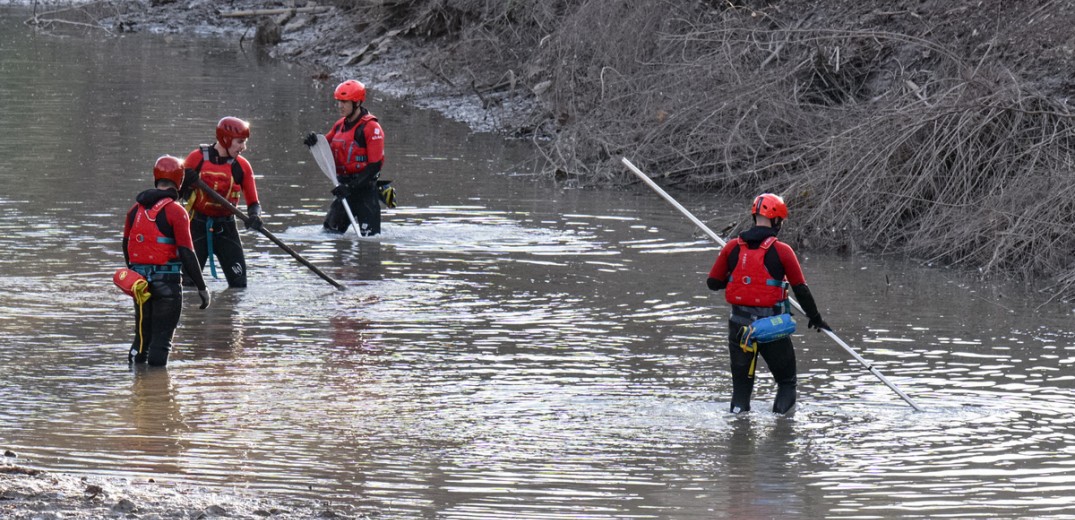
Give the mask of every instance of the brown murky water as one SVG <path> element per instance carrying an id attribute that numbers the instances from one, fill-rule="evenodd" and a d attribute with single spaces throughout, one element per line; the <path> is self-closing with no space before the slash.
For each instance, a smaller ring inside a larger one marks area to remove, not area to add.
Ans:
<path id="1" fill-rule="evenodd" d="M 763 367 L 752 414 L 729 416 L 722 300 L 703 284 L 717 249 L 647 189 L 586 191 L 534 179 L 528 150 L 377 95 L 369 104 L 389 134 L 386 178 L 395 179 L 402 205 L 386 213 L 384 236 L 374 241 L 321 235 L 319 229 L 330 187 L 299 140 L 304 130 L 323 130 L 334 115 L 327 90 L 298 68 L 241 54 L 232 43 L 137 36 L 114 39 L 57 38 L 31 34 L 10 11 L 0 20 L 0 446 L 20 453 L 24 463 L 50 470 L 255 489 L 340 503 L 395 518 L 729 518 L 1070 517 L 1075 515 L 1075 336 L 1070 305 L 1044 306 L 1016 289 L 980 285 L 905 263 L 805 254 L 800 258 L 828 322 L 926 410 L 918 414 L 836 346 L 818 334 L 798 334 L 801 402 L 792 418 L 766 413 L 774 389 Z M 240 115 L 254 122 L 250 151 L 270 230 L 349 288 L 338 292 L 259 236 L 245 233 L 253 286 L 236 292 L 213 280 L 214 305 L 205 313 L 188 304 L 167 370 L 131 370 L 124 360 L 133 325 L 129 303 L 109 281 L 119 264 L 122 216 L 135 193 L 148 186 L 149 166 L 161 153 L 183 154 L 211 138 L 213 125 L 223 115 Z M 676 194 L 680 201 L 721 228 L 745 208 L 713 196 Z"/>

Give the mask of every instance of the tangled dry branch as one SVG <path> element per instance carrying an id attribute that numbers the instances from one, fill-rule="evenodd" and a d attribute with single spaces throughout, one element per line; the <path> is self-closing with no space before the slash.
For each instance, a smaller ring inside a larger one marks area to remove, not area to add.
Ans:
<path id="1" fill-rule="evenodd" d="M 484 24 L 467 45 L 514 53 L 524 82 L 550 81 L 543 135 L 553 136 L 540 144 L 551 170 L 569 172 L 583 183 L 626 182 L 617 158 L 625 155 L 663 174 L 665 182 L 695 189 L 718 189 L 749 194 L 765 189 L 785 194 L 796 215 L 795 240 L 817 247 L 905 254 L 939 263 L 976 269 L 986 276 L 1011 276 L 1026 280 L 1051 277 L 1058 295 L 1075 285 L 1073 218 L 1075 179 L 1070 175 L 1075 149 L 1075 119 L 1064 103 L 1023 87 L 1023 83 L 983 55 L 974 61 L 924 37 L 877 30 L 849 31 L 813 26 L 809 18 L 790 23 L 724 2 L 700 11 L 684 2 L 579 0 L 490 3 L 482 0 L 444 1 L 481 19 L 496 5 L 515 7 L 511 13 L 499 12 L 500 20 L 512 19 L 510 34 L 503 24 Z M 492 76 L 505 72 L 490 65 L 480 68 Z"/>

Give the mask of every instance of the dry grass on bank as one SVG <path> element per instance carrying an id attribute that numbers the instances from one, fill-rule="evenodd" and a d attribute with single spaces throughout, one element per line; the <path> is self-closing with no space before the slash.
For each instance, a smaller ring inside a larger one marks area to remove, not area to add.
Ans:
<path id="1" fill-rule="evenodd" d="M 697 189 L 720 189 L 748 196 L 764 189 L 785 194 L 794 211 L 796 239 L 815 248 L 856 249 L 909 255 L 937 263 L 977 269 L 985 275 L 1008 275 L 1025 280 L 1051 278 L 1056 295 L 1075 285 L 1073 214 L 1075 125 L 1067 104 L 1026 88 L 1025 82 L 991 60 L 988 47 L 972 60 L 935 41 L 893 31 L 828 29 L 823 19 L 785 19 L 725 2 L 570 0 L 443 0 L 436 2 L 397 2 L 392 10 L 440 42 L 426 58 L 428 69 L 476 89 L 505 84 L 505 77 L 538 93 L 547 108 L 530 130 L 547 158 L 548 168 L 575 177 L 582 185 L 630 181 L 617 159 L 624 155 L 663 177 L 663 183 Z"/>

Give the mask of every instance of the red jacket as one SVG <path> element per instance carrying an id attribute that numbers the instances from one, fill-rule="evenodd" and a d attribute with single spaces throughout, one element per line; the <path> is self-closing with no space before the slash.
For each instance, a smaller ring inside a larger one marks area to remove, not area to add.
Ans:
<path id="1" fill-rule="evenodd" d="M 178 248 L 183 247 L 193 250 L 193 244 L 189 227 L 189 219 L 185 210 L 175 201 L 174 196 L 160 196 L 168 191 L 150 190 L 139 195 L 138 202 L 128 212 L 122 237 L 127 240 L 127 252 L 131 264 L 163 265 L 178 260 Z"/>
<path id="2" fill-rule="evenodd" d="M 332 150 L 337 169 L 337 174 L 341 176 L 347 176 L 361 173 L 369 164 L 384 161 L 384 134 L 376 117 L 365 111 L 353 127 L 346 128 L 346 118 L 342 118 L 336 122 L 326 136 Z"/>
<path id="3" fill-rule="evenodd" d="M 258 203 L 258 196 L 252 167 L 244 157 L 228 158 L 220 158 L 214 146 L 203 146 L 190 153 L 184 161 L 188 168 L 198 171 L 200 178 L 215 191 L 226 198 L 232 205 L 238 205 L 241 193 L 248 207 Z M 196 189 L 193 202 L 193 210 L 209 217 L 226 217 L 233 214 L 229 210 Z"/>
<path id="4" fill-rule="evenodd" d="M 756 237 L 759 233 L 752 233 L 754 228 L 742 234 L 735 240 L 730 242 L 722 249 L 710 271 L 709 278 L 729 281 L 726 290 L 726 301 L 734 305 L 757 307 L 769 307 L 774 306 L 787 298 L 786 287 L 801 285 L 806 283 L 801 267 L 794 252 L 791 247 L 777 240 L 775 236 L 766 236 Z"/>

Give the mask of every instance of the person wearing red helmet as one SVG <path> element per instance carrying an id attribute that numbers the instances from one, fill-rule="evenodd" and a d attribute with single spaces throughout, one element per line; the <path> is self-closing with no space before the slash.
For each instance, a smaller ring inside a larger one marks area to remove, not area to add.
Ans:
<path id="1" fill-rule="evenodd" d="M 332 150 L 339 184 L 331 191 L 335 197 L 323 224 L 326 230 L 336 233 L 345 233 L 351 223 L 340 199 L 346 199 L 354 214 L 361 236 L 372 236 L 381 232 L 381 195 L 378 186 L 378 178 L 384 162 L 384 134 L 377 118 L 362 105 L 366 98 L 366 87 L 354 79 L 341 82 L 335 90 L 334 95 L 341 118 L 334 124 L 325 136 Z M 316 133 L 308 133 L 303 143 L 310 147 L 317 143 Z"/>
<path id="2" fill-rule="evenodd" d="M 809 319 L 808 328 L 832 330 L 820 314 L 793 249 L 776 238 L 782 224 L 789 214 L 782 197 L 769 193 L 763 193 L 754 199 L 751 209 L 754 226 L 727 243 L 720 252 L 708 275 L 707 285 L 710 290 L 725 290 L 726 301 L 733 306 L 729 323 L 729 347 L 733 387 L 731 405 L 731 413 L 749 412 L 754 381 L 753 368 L 756 353 L 764 359 L 777 384 L 777 393 L 772 410 L 780 415 L 788 412 L 796 402 L 797 371 L 791 336 L 756 345 L 750 353 L 743 346 L 744 329 L 759 319 L 789 313 L 788 290 L 789 286 Z"/>
<path id="3" fill-rule="evenodd" d="M 250 132 L 250 124 L 242 119 L 228 116 L 221 119 L 216 126 L 216 142 L 212 145 L 201 145 L 187 156 L 186 160 L 188 180 L 182 198 L 187 199 L 187 206 L 191 213 L 191 232 L 194 242 L 195 250 L 203 268 L 208 261 L 212 275 L 217 278 L 215 260 L 219 261 L 229 287 L 242 288 L 247 286 L 247 266 L 234 216 L 229 209 L 193 187 L 194 177 L 199 178 L 233 205 L 237 207 L 241 195 L 245 199 L 249 220 L 246 224 L 246 229 L 258 229 L 262 226 L 261 211 L 252 167 L 245 157 L 239 155 L 246 150 Z"/>
<path id="4" fill-rule="evenodd" d="M 166 365 L 174 334 L 180 318 L 182 305 L 181 270 L 197 288 L 203 310 L 209 306 L 210 298 L 193 247 L 187 212 L 176 202 L 185 174 L 183 164 L 178 158 L 166 155 L 157 159 L 153 170 L 155 186 L 138 194 L 135 203 L 126 215 L 122 241 L 122 249 L 126 266 L 148 280 L 149 300 L 135 306 L 135 337 L 128 355 L 128 362 L 162 366 Z"/>

